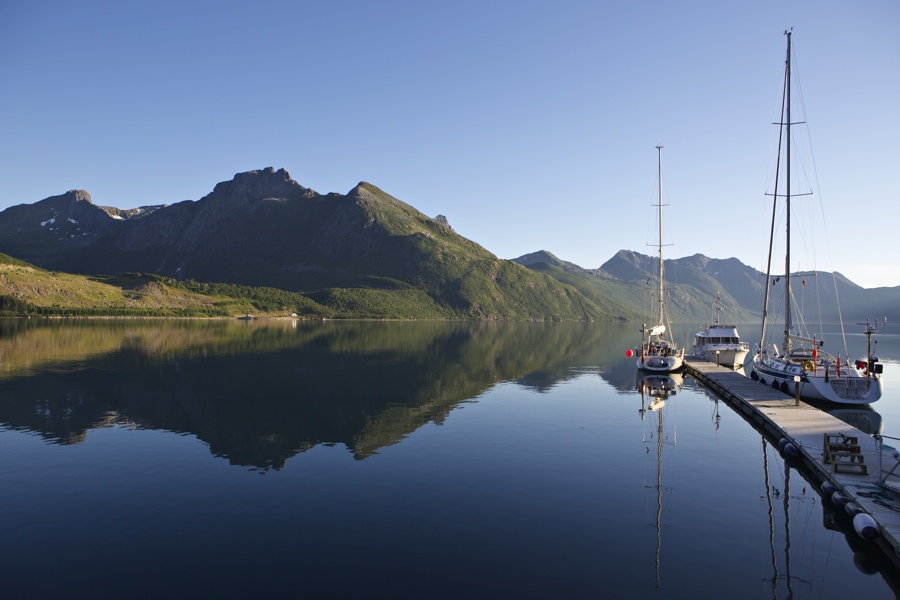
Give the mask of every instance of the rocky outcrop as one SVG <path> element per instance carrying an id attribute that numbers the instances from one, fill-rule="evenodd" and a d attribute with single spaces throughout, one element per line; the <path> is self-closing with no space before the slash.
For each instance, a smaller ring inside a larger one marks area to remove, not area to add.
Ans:
<path id="1" fill-rule="evenodd" d="M 438 215 L 433 219 L 437 224 L 449 231 L 454 231 L 450 225 L 448 220 L 446 216 L 442 215 Z"/>

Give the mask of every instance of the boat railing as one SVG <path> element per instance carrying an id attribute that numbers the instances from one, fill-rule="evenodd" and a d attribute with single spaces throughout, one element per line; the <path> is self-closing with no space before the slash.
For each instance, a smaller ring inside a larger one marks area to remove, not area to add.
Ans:
<path id="1" fill-rule="evenodd" d="M 892 491 L 900 493 L 900 451 L 884 442 L 885 439 L 900 441 L 900 438 L 888 436 L 878 433 L 872 435 L 876 442 L 879 478 L 878 485 Z"/>

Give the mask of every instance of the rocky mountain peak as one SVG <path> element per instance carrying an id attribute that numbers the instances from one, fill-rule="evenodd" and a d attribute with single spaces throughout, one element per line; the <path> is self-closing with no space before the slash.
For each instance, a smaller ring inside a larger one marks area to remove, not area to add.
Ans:
<path id="1" fill-rule="evenodd" d="M 213 191 L 209 196 L 233 198 L 244 200 L 256 200 L 264 198 L 275 198 L 290 197 L 310 191 L 292 179 L 289 173 L 283 168 L 276 170 L 271 166 L 261 170 L 254 170 L 236 174 L 231 181 L 223 182 L 216 185 Z"/>
<path id="2" fill-rule="evenodd" d="M 83 190 L 71 190 L 62 196 L 63 201 L 69 203 L 85 202 L 89 204 L 93 204 L 91 197 L 87 191 Z"/>
<path id="3" fill-rule="evenodd" d="M 374 199 L 380 190 L 371 184 L 365 181 L 360 181 L 354 188 L 347 193 L 347 198 L 364 199 Z"/>
<path id="4" fill-rule="evenodd" d="M 380 189 L 376 186 L 365 181 L 361 181 L 347 194 L 347 198 L 357 201 L 361 204 L 384 203 L 405 208 L 413 208 Z"/>
<path id="5" fill-rule="evenodd" d="M 81 190 L 71 190 L 63 194 L 46 198 L 40 202 L 33 205 L 39 212 L 38 214 L 52 214 L 56 216 L 64 215 L 70 217 L 85 217 L 101 211 L 93 203 L 91 197 L 87 191 Z"/>
<path id="6" fill-rule="evenodd" d="M 528 266 L 539 263 L 545 263 L 553 265 L 558 265 L 560 262 L 558 258 L 548 251 L 540 250 L 516 258 L 514 261 L 525 266 Z"/>

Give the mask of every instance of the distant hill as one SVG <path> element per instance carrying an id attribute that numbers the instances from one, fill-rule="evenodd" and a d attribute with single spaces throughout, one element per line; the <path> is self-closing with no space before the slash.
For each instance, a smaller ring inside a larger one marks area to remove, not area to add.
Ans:
<path id="1" fill-rule="evenodd" d="M 766 283 L 764 274 L 734 258 L 714 259 L 699 254 L 665 261 L 666 287 L 668 291 L 668 307 L 673 321 L 709 322 L 713 315 L 712 305 L 718 295 L 724 308 L 723 320 L 738 322 L 758 322 L 761 318 L 763 297 Z M 530 268 L 557 278 L 576 287 L 588 297 L 630 307 L 642 316 L 636 320 L 654 320 L 649 316 L 657 288 L 658 258 L 622 249 L 598 269 L 589 270 L 561 260 L 545 250 L 528 254 L 513 260 Z M 808 315 L 813 308 L 820 307 L 822 322 L 837 322 L 841 313 L 849 324 L 866 318 L 900 320 L 900 287 L 865 289 L 855 284 L 839 273 L 817 272 L 811 274 L 794 276 L 793 295 L 797 304 L 804 306 Z M 770 289 L 770 314 L 780 314 L 783 303 L 784 283 L 778 278 Z M 840 301 L 840 311 L 835 298 L 835 287 Z"/>
<path id="2" fill-rule="evenodd" d="M 698 255 L 687 259 L 666 260 L 667 306 L 672 320 L 683 322 L 707 322 L 713 317 L 713 304 L 718 293 L 726 310 L 723 319 L 738 322 L 758 321 L 762 284 L 759 277 L 753 278 L 756 272 L 735 259 L 720 261 Z M 513 260 L 528 267 L 566 282 L 597 302 L 628 307 L 626 318 L 633 321 L 653 321 L 657 311 L 657 289 L 658 259 L 622 249 L 598 269 L 589 270 L 559 259 L 547 251 L 532 253 Z"/>

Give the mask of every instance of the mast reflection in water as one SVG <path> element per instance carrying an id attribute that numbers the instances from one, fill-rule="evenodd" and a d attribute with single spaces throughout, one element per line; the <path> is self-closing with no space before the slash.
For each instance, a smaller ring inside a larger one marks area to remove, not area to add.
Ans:
<path id="1" fill-rule="evenodd" d="M 662 477 L 663 449 L 664 443 L 674 448 L 677 442 L 676 435 L 670 435 L 664 429 L 664 413 L 666 409 L 667 400 L 676 394 L 678 388 L 683 386 L 683 376 L 679 374 L 643 376 L 637 384 L 641 395 L 641 406 L 640 413 L 642 420 L 647 416 L 647 412 L 651 412 L 651 419 L 655 417 L 655 430 L 645 431 L 643 441 L 648 454 L 651 449 L 649 445 L 655 440 L 656 470 L 656 482 L 654 487 L 656 491 L 656 588 L 661 587 L 660 574 L 662 538 L 662 520 L 663 494 Z"/>
<path id="2" fill-rule="evenodd" d="M 198 597 L 390 595 L 395 598 L 596 597 L 694 597 L 765 598 L 786 593 L 785 564 L 772 574 L 770 524 L 760 470 L 760 434 L 726 406 L 714 404 L 690 378 L 678 383 L 661 411 L 650 410 L 656 398 L 636 386 L 634 363 L 623 355 L 633 340 L 634 325 L 502 323 L 76 321 L 54 322 L 0 322 L 0 529 L 4 546 L 4 596 Z M 817 597 L 882 597 L 893 592 L 891 565 L 861 557 L 842 532 L 793 511 L 816 504 L 791 494 L 791 534 L 800 522 L 805 534 L 790 536 L 790 580 L 793 591 Z M 896 363 L 882 342 L 886 378 Z M 672 333 L 688 340 L 697 324 Z M 885 431 L 899 420 L 883 412 Z"/>

